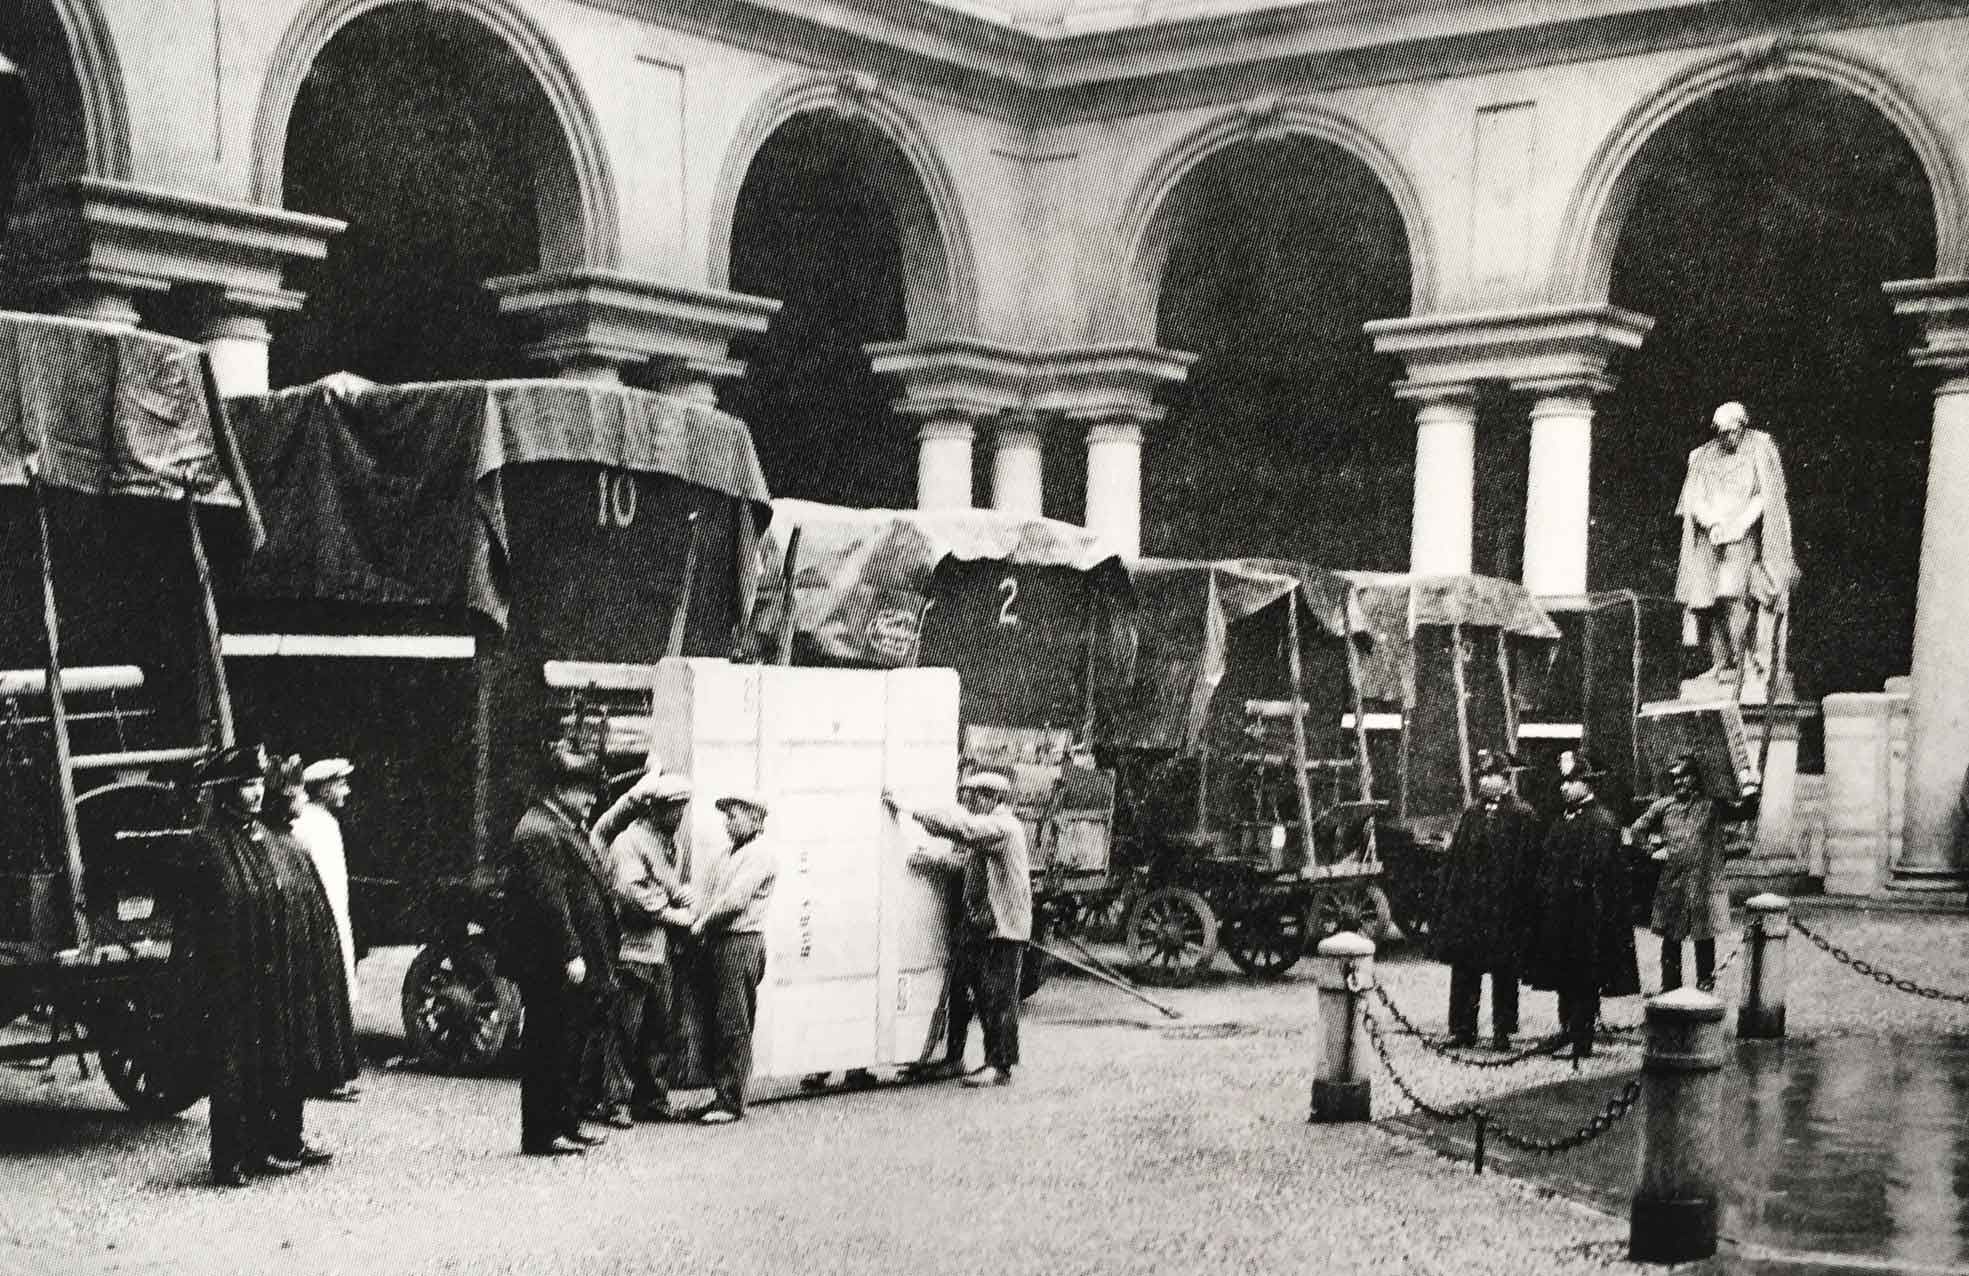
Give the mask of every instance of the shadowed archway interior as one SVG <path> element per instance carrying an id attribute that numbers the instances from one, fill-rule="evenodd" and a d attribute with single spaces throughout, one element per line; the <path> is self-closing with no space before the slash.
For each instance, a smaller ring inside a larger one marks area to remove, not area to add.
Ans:
<path id="1" fill-rule="evenodd" d="M 272 351 L 273 382 L 291 385 L 343 368 L 382 382 L 521 375 L 521 333 L 497 314 L 497 300 L 482 288 L 487 278 L 536 270 L 541 256 L 536 199 L 537 149 L 556 129 L 551 107 L 523 64 L 498 38 L 464 16 L 405 3 L 374 10 L 351 21 L 323 49 L 302 87 L 288 126 L 283 201 L 290 209 L 342 218 L 350 224 L 323 262 L 298 264 L 289 283 L 308 294 L 303 312 L 279 326 Z"/>
<path id="2" fill-rule="evenodd" d="M 1330 143 L 1295 138 L 1237 144 L 1204 160 L 1172 191 L 1169 215 L 1177 218 L 1158 302 L 1158 345 L 1198 354 L 1187 383 L 1169 393 L 1169 417 L 1146 432 L 1143 468 L 1145 554 L 1173 556 L 1278 555 L 1339 567 L 1398 568 L 1407 562 L 1413 462 L 1412 413 L 1389 394 L 1400 366 L 1374 353 L 1361 326 L 1368 320 L 1408 314 L 1411 273 L 1407 241 L 1397 207 L 1367 166 Z"/>
<path id="3" fill-rule="evenodd" d="M 902 390 L 882 383 L 870 370 L 864 344 L 899 339 L 905 333 L 904 262 L 894 203 L 880 185 L 883 168 L 892 171 L 901 157 L 876 153 L 894 145 L 868 124 L 815 110 L 797 115 L 778 128 L 758 151 L 740 188 L 731 240 L 730 286 L 738 292 L 780 299 L 785 304 L 765 334 L 733 342 L 733 356 L 747 362 L 747 374 L 724 395 L 725 406 L 749 423 L 771 489 L 776 494 L 857 506 L 910 507 L 914 502 L 915 445 L 911 426 L 896 419 L 889 405 Z"/>
<path id="4" fill-rule="evenodd" d="M 1881 283 L 1933 273 L 1935 241 L 1931 193 L 1914 151 L 1869 103 L 1818 80 L 1788 79 L 1728 88 L 1682 113 L 1644 147 L 1614 262 L 1612 302 L 1655 317 L 1657 325 L 1602 406 L 1595 435 L 1590 583 L 1672 594 L 1680 529 L 1673 515 L 1688 451 L 1706 441 L 1712 408 L 1728 399 L 1745 401 L 1755 425 L 1773 434 L 1784 457 L 1802 579 L 1794 604 L 1791 650 L 1800 696 L 1879 688 L 1885 678 L 1908 670 L 1933 380 L 1909 363 L 1912 333 L 1891 314 Z"/>

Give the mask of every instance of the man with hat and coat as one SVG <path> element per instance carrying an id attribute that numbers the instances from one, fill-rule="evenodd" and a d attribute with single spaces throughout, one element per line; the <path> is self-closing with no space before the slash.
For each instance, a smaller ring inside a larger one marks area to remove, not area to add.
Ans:
<path id="1" fill-rule="evenodd" d="M 355 1075 L 357 1054 L 335 922 L 319 876 L 305 853 L 288 836 L 268 829 L 260 820 L 269 763 L 262 746 L 233 746 L 211 755 L 194 771 L 193 782 L 212 793 L 206 820 L 190 841 L 173 955 L 184 971 L 190 1014 L 210 1074 L 210 1173 L 218 1186 L 244 1187 L 250 1175 L 285 1175 L 332 1159 L 304 1138 L 304 1101 L 344 1084 Z"/>
<path id="2" fill-rule="evenodd" d="M 1569 752 L 1561 758 L 1561 794 L 1564 805 L 1548 829 L 1543 844 L 1535 894 L 1538 916 L 1527 958 L 1527 978 L 1533 987 L 1557 992 L 1560 1023 L 1576 1060 L 1590 1056 L 1601 997 L 1637 995 L 1639 982 L 1629 909 L 1628 858 L 1621 839 L 1621 826 L 1595 796 L 1596 782 L 1603 774 L 1585 754 Z"/>
<path id="3" fill-rule="evenodd" d="M 591 851 L 586 822 L 601 775 L 600 759 L 563 741 L 548 745 L 541 758 L 535 801 L 525 810 L 511 837 L 507 919 L 500 968 L 520 986 L 527 1024 L 522 1038 L 521 1143 L 524 1155 L 575 1156 L 605 1141 L 605 1134 L 585 1132 L 580 1125 L 580 1080 L 584 1049 L 614 984 L 614 962 L 620 941 L 610 897 L 612 883 Z"/>
<path id="4" fill-rule="evenodd" d="M 693 791 L 687 778 L 656 768 L 631 784 L 589 832 L 592 844 L 608 856 L 621 939 L 617 965 L 620 988 L 614 1004 L 612 1059 L 623 1075 L 616 1086 L 627 1098 L 616 1102 L 609 1121 L 616 1126 L 669 1119 L 668 1071 L 674 1051 L 674 983 L 670 961 L 668 928 L 688 928 L 698 897 L 679 877 L 676 838 Z"/>
<path id="5" fill-rule="evenodd" d="M 768 809 L 763 798 L 750 792 L 721 796 L 715 804 L 724 816 L 731 849 L 712 870 L 704 886 L 704 902 L 691 922 L 691 934 L 701 940 L 711 1020 L 710 1065 L 716 1100 L 694 1115 L 703 1124 L 725 1124 L 745 1117 L 745 1093 L 753 1067 L 752 1037 L 757 1011 L 757 989 L 763 980 L 767 958 L 765 932 L 769 903 L 777 877 L 776 856 L 763 838 Z"/>
<path id="6" fill-rule="evenodd" d="M 953 842 L 954 852 L 913 851 L 909 860 L 914 867 L 963 872 L 960 931 L 955 949 L 946 1062 L 934 1075 L 961 1076 L 971 1016 L 977 1015 L 984 1039 L 987 1070 L 964 1079 L 965 1086 L 1009 1085 L 1019 1058 L 1019 994 L 1024 951 L 1031 935 L 1032 905 L 1028 841 L 1023 823 L 1005 801 L 1011 787 L 1006 775 L 980 770 L 959 781 L 957 807 L 916 811 L 900 804 L 892 793 L 883 792 L 884 805 L 899 818 L 912 818 L 928 832 Z"/>
<path id="7" fill-rule="evenodd" d="M 1428 947 L 1435 959 L 1451 966 L 1448 1019 L 1452 1045 L 1469 1046 L 1477 1040 L 1482 979 L 1487 972 L 1491 980 L 1493 1041 L 1505 1049 L 1519 1027 L 1518 973 L 1539 846 L 1535 811 L 1513 791 L 1511 773 L 1519 768 L 1511 754 L 1484 750 L 1478 753 L 1477 797 L 1461 814 L 1439 873 L 1437 905 L 1429 926 Z"/>
<path id="8" fill-rule="evenodd" d="M 1682 754 L 1667 769 L 1673 792 L 1655 800 L 1627 830 L 1632 841 L 1647 846 L 1661 867 L 1651 910 L 1651 928 L 1661 939 L 1660 963 L 1663 992 L 1682 987 L 1682 953 L 1684 942 L 1693 941 L 1697 979 L 1705 989 L 1714 981 L 1716 937 L 1729 929 L 1729 898 L 1723 869 L 1729 825 L 1755 817 L 1758 789 L 1748 785 L 1741 800 L 1725 802 L 1705 792 L 1699 762 L 1693 754 Z"/>
<path id="9" fill-rule="evenodd" d="M 356 974 L 356 956 L 350 907 L 348 866 L 338 813 L 344 809 L 351 793 L 352 763 L 344 758 L 327 758 L 309 764 L 301 770 L 302 793 L 294 812 L 289 832 L 314 863 L 334 915 L 347 979 L 345 990 L 353 1006 Z M 360 1088 L 352 1083 L 339 1088 L 324 1097 L 345 1101 L 356 1099 Z"/>

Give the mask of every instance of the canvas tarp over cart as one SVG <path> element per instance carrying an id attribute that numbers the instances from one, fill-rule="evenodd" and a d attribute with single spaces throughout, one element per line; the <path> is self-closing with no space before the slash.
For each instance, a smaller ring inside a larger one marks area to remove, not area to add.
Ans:
<path id="1" fill-rule="evenodd" d="M 1522 719 L 1532 710 L 1560 630 L 1521 583 L 1480 576 L 1346 572 L 1372 638 L 1363 672 L 1368 746 L 1381 793 L 1390 799 L 1391 826 L 1383 830 L 1381 852 L 1388 865 L 1389 897 L 1399 925 L 1411 935 L 1424 926 L 1433 898 L 1432 848 L 1446 842 L 1463 807 L 1473 798 L 1476 754 L 1483 749 L 1515 751 Z"/>
<path id="2" fill-rule="evenodd" d="M 244 551 L 259 533 L 252 502 L 200 347 L 131 328 L 0 312 L 0 1059 L 18 1061 L 97 1051 L 112 1090 L 132 1109 L 149 1115 L 179 1112 L 207 1091 L 205 1071 L 178 1005 L 178 973 L 169 960 L 185 839 L 199 821 L 181 781 L 193 761 L 232 737 L 206 553 L 221 562 Z M 45 1029 L 21 1020 L 30 1008 L 47 1012 Z"/>
<path id="3" fill-rule="evenodd" d="M 284 751 L 347 756 L 357 764 L 357 793 L 344 818 L 359 944 L 424 942 L 404 989 L 406 1031 L 419 1058 L 461 1071 L 487 1067 L 516 1036 L 517 992 L 494 974 L 498 915 L 485 894 L 526 798 L 542 740 L 567 732 L 580 689 L 549 689 L 543 670 L 549 661 L 652 662 L 667 654 L 726 655 L 752 601 L 759 531 L 769 516 L 763 479 L 744 423 L 704 405 L 624 387 L 539 379 L 382 386 L 343 377 L 231 403 L 254 483 L 268 512 L 268 544 L 224 598 L 228 651 L 243 729 Z M 641 768 L 645 758 L 618 734 L 615 766 Z"/>
<path id="4" fill-rule="evenodd" d="M 1095 696 L 1125 684 L 1132 653 L 1132 604 L 1121 563 L 1086 529 L 1058 521 L 989 510 L 905 511 L 859 509 L 777 499 L 751 638 L 765 652 L 787 641 L 793 664 L 869 668 L 948 666 L 960 674 L 961 752 L 966 764 L 1002 770 L 1013 780 L 1012 803 L 1028 827 L 1033 860 L 1036 940 L 1089 896 L 1106 891 L 1115 783 L 1112 771 L 1094 766 L 1087 738 Z M 1033 953 L 1026 964 L 1028 992 L 1037 986 L 1045 965 Z M 786 615 L 784 583 L 791 558 L 794 614 Z"/>
<path id="5" fill-rule="evenodd" d="M 1208 965 L 1220 943 L 1242 969 L 1280 975 L 1297 961 L 1312 937 L 1343 929 L 1375 929 L 1387 910 L 1376 879 L 1375 783 L 1363 733 L 1342 725 L 1361 706 L 1368 629 L 1347 579 L 1322 569 L 1269 559 L 1194 561 L 1143 559 L 1130 564 L 1139 641 L 1132 683 L 1103 702 L 1096 740 L 1121 777 L 1116 855 L 1128 871 L 1118 882 L 1131 956 L 1145 972 L 1180 981 Z"/>

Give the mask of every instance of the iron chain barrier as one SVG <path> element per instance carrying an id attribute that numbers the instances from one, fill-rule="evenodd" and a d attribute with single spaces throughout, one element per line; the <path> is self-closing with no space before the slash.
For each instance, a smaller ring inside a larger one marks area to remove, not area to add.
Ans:
<path id="1" fill-rule="evenodd" d="M 1404 1098 L 1428 1118 L 1444 1124 L 1457 1124 L 1467 1120 L 1474 1122 L 1473 1172 L 1481 1174 L 1484 1170 L 1487 1134 L 1517 1150 L 1551 1156 L 1585 1146 L 1607 1133 L 1631 1112 L 1643 1091 L 1640 1077 L 1633 1078 L 1608 1100 L 1601 1110 L 1571 1134 L 1544 1139 L 1514 1131 L 1503 1123 L 1483 1102 L 1473 1102 L 1449 1108 L 1439 1107 L 1422 1098 L 1393 1064 L 1381 1025 L 1371 1004 L 1363 1000 L 1363 1020 L 1372 1045 L 1387 1075 Z M 1350 972 L 1347 987 L 1358 995 L 1364 991 Z M 1384 996 L 1378 999 L 1392 1011 L 1394 1006 Z"/>
<path id="2" fill-rule="evenodd" d="M 1753 927 L 1745 927 L 1738 944 L 1714 969 L 1707 979 L 1697 981 L 1695 988 L 1704 993 L 1712 993 L 1723 975 L 1750 945 Z M 1644 1020 L 1630 1024 L 1611 1025 L 1600 1019 L 1596 1024 L 1597 1035 L 1612 1037 L 1626 1036 L 1640 1031 L 1644 1026 Z M 1642 993 L 1643 1000 L 1659 995 L 1661 990 Z"/>
<path id="3" fill-rule="evenodd" d="M 1854 955 L 1813 931 L 1794 915 L 1791 919 L 1791 926 L 1836 962 L 1887 987 L 1929 1000 L 1969 1005 L 1969 994 L 1949 992 L 1897 976 Z"/>
<path id="4" fill-rule="evenodd" d="M 1523 1050 L 1497 1058 L 1473 1059 L 1459 1055 L 1449 1043 L 1428 1036 L 1395 1004 L 1383 985 L 1377 983 L 1371 990 L 1375 997 L 1404 1030 L 1416 1038 L 1425 1049 L 1438 1056 L 1473 1069 L 1494 1069 L 1518 1065 L 1532 1059 L 1552 1055 L 1565 1044 L 1565 1034 L 1559 1033 L 1539 1039 Z"/>

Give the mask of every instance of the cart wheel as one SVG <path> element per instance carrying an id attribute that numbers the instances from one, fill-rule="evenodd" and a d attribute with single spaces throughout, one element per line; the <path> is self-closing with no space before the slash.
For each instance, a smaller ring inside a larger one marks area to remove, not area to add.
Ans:
<path id="1" fill-rule="evenodd" d="M 1309 906 L 1308 944 L 1315 947 L 1322 940 L 1344 931 L 1359 933 L 1379 945 L 1389 933 L 1391 914 L 1387 895 L 1377 886 L 1366 883 L 1343 883 L 1326 885 L 1317 890 Z"/>
<path id="2" fill-rule="evenodd" d="M 1309 909 L 1261 907 L 1225 918 L 1221 931 L 1223 948 L 1237 966 L 1249 975 L 1276 978 L 1284 976 L 1308 949 Z"/>
<path id="3" fill-rule="evenodd" d="M 1146 893 L 1131 910 L 1125 932 L 1130 959 L 1143 974 L 1171 983 L 1187 983 L 1210 964 L 1218 945 L 1217 920 L 1208 902 L 1194 890 L 1177 887 L 1162 887 Z"/>
<path id="4" fill-rule="evenodd" d="M 198 1069 L 187 1060 L 162 1051 L 130 1052 L 120 1048 L 103 1048 L 98 1055 L 106 1082 L 122 1103 L 139 1116 L 157 1118 L 177 1115 L 205 1096 L 208 1088 L 198 1076 Z"/>
<path id="5" fill-rule="evenodd" d="M 413 1058 L 453 1073 L 480 1074 L 495 1066 L 504 1048 L 516 1045 L 523 1025 L 523 1011 L 517 986 L 495 974 L 493 957 L 478 945 L 427 944 L 412 962 L 405 979 L 402 994 L 402 1018 Z"/>

